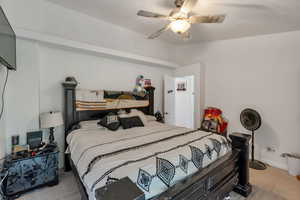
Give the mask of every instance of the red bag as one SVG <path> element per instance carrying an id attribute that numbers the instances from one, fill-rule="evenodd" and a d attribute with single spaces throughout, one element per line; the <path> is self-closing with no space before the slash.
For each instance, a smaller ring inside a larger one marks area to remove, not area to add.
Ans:
<path id="1" fill-rule="evenodd" d="M 202 123 L 202 127 L 203 129 L 218 133 L 225 135 L 226 135 L 227 131 L 228 124 L 227 120 L 222 117 L 222 112 L 220 109 L 212 107 L 208 107 L 210 108 L 205 109 L 204 114 L 204 118 Z"/>

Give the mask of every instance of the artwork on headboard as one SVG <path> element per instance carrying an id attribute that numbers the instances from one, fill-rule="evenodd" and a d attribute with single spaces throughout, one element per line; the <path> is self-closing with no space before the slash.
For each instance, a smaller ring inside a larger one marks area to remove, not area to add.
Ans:
<path id="1" fill-rule="evenodd" d="M 71 83 L 67 80 L 63 83 L 65 94 L 65 101 L 66 103 L 65 108 L 69 107 L 72 112 L 72 118 L 75 119 L 77 115 L 84 111 L 100 111 L 105 111 L 136 108 L 145 111 L 146 114 L 153 115 L 154 113 L 154 92 L 155 88 L 150 86 L 151 87 L 143 88 L 145 92 L 145 96 L 141 96 L 133 92 L 119 91 L 99 90 L 95 90 L 81 89 L 77 88 L 78 84 L 77 80 L 72 76 L 73 81 Z M 137 81 L 144 78 L 141 75 L 137 80 Z"/>
<path id="2" fill-rule="evenodd" d="M 102 90 L 94 90 L 80 89 L 76 89 L 76 110 L 81 110 L 100 109 L 105 109 L 107 105 L 106 100 L 104 100 L 104 91 Z"/>
<path id="3" fill-rule="evenodd" d="M 106 110 L 123 109 L 130 108 L 147 107 L 149 104 L 149 100 L 145 98 L 147 97 L 142 98 L 130 92 L 111 91 L 97 90 L 76 89 L 76 110 L 78 111 L 95 110 Z"/>

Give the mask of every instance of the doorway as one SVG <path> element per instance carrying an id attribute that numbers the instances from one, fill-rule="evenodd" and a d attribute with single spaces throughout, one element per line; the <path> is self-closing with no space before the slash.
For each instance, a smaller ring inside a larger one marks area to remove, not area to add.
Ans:
<path id="1" fill-rule="evenodd" d="M 195 127 L 194 121 L 195 113 L 195 80 L 194 76 L 175 77 L 165 76 L 164 81 L 164 111 L 165 123 L 167 124 L 194 129 Z"/>

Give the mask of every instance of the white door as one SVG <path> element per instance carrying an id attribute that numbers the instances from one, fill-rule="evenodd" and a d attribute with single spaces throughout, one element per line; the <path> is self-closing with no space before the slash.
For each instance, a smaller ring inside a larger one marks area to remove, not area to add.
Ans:
<path id="1" fill-rule="evenodd" d="M 175 79 L 176 87 L 177 87 L 178 84 L 185 84 L 185 90 L 177 90 L 176 88 L 175 94 L 175 125 L 177 126 L 189 128 L 193 129 L 195 128 L 194 123 L 194 118 L 195 114 L 194 103 L 195 98 L 194 93 L 194 76 L 187 76 L 185 77 L 179 77 Z"/>
<path id="2" fill-rule="evenodd" d="M 171 125 L 175 125 L 175 78 L 169 76 L 165 76 L 164 79 L 164 111 L 165 123 Z"/>

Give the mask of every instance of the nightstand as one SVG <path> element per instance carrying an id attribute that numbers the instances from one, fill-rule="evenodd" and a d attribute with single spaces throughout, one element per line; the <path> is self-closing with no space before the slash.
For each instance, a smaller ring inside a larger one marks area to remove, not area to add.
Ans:
<path id="1" fill-rule="evenodd" d="M 5 172 L 5 170 L 1 168 L 0 171 L 0 200 L 5 200 L 7 199 L 6 196 L 5 190 L 6 186 L 5 188 L 7 181 L 7 172 Z"/>
<path id="2" fill-rule="evenodd" d="M 37 155 L 33 156 L 28 155 L 17 159 L 7 158 L 4 164 L 5 168 L 8 173 L 7 182 L 6 186 L 4 186 L 5 191 L 4 191 L 6 195 L 13 198 L 18 196 L 23 193 L 41 186 L 53 186 L 59 184 L 58 171 L 58 162 L 59 152 L 57 148 L 48 149 L 43 151 L 38 152 Z"/>

